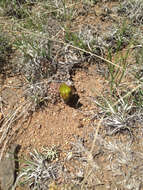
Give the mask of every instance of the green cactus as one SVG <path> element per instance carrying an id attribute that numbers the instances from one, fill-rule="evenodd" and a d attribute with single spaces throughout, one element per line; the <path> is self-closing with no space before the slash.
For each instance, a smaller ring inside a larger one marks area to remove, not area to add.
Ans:
<path id="1" fill-rule="evenodd" d="M 59 90 L 60 94 L 60 95 L 64 101 L 65 103 L 69 102 L 73 94 L 72 87 L 69 86 L 64 83 L 63 82 L 60 86 Z"/>

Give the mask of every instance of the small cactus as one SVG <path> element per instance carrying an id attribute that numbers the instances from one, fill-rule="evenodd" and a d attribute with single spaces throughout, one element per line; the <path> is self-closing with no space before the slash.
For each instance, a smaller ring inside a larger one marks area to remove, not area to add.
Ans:
<path id="1" fill-rule="evenodd" d="M 67 85 L 68 84 L 62 83 L 60 86 L 59 90 L 60 94 L 60 95 L 64 101 L 66 103 L 67 103 L 71 100 L 73 93 L 73 88 L 72 87 Z"/>

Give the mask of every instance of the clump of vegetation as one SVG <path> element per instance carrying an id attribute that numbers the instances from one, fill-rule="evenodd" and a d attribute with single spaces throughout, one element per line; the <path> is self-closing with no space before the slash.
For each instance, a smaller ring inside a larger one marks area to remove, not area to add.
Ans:
<path id="1" fill-rule="evenodd" d="M 4 65 L 5 67 L 7 62 L 8 64 L 10 55 L 12 52 L 12 46 L 10 41 L 8 37 L 0 30 L 0 73 L 3 71 L 4 67 Z"/>
<path id="2" fill-rule="evenodd" d="M 65 37 L 66 42 L 70 43 L 68 42 L 72 43 L 75 47 L 78 47 L 83 49 L 87 49 L 88 48 L 86 44 L 87 43 L 83 43 L 85 42 L 81 39 L 83 38 L 79 38 L 81 37 L 77 35 L 79 34 L 73 33 L 69 32 L 71 31 L 66 30 Z"/>
<path id="3" fill-rule="evenodd" d="M 30 57 L 25 59 L 21 65 L 19 65 L 20 67 L 21 72 L 30 83 L 33 83 L 38 81 L 38 80 L 47 78 L 48 79 L 56 73 L 56 64 L 53 63 L 51 59 L 45 57 L 39 56 L 39 57 L 37 56 L 33 58 Z"/>
<path id="4" fill-rule="evenodd" d="M 49 184 L 53 181 L 57 180 L 59 177 L 59 173 L 61 169 L 61 167 L 59 163 L 55 160 L 58 158 L 59 154 L 58 155 L 58 150 L 54 147 L 55 148 L 47 149 L 43 149 L 42 153 L 40 153 L 36 150 L 34 150 L 33 154 L 32 152 L 30 153 L 31 159 L 29 160 L 24 160 L 24 164 L 19 175 L 17 179 L 17 183 L 22 184 L 20 185 L 26 184 L 31 188 L 34 190 L 46 190 L 49 188 Z"/>
<path id="5" fill-rule="evenodd" d="M 123 1 L 121 4 L 119 9 L 118 10 L 119 15 L 124 15 L 129 18 L 132 23 L 132 24 L 137 25 L 142 25 L 143 23 L 143 13 L 142 15 L 143 9 L 143 4 L 142 0 L 131 0 L 127 1 Z"/>
<path id="6" fill-rule="evenodd" d="M 133 125 L 135 125 L 134 121 L 137 120 L 139 120 L 140 116 L 134 110 L 135 107 L 134 107 L 132 103 L 129 104 L 128 100 L 121 99 L 121 100 L 116 106 L 112 106 L 108 101 L 109 111 L 111 112 L 108 112 L 106 117 L 105 118 L 103 122 L 106 127 L 108 136 L 109 135 L 112 135 L 118 132 L 120 132 L 124 130 L 128 130 L 131 136 L 132 127 L 136 127 Z"/>
<path id="7" fill-rule="evenodd" d="M 75 39 L 75 40 L 77 44 L 74 45 L 77 45 L 79 47 L 94 53 L 98 55 L 104 56 L 106 52 L 110 49 L 114 53 L 122 49 L 128 45 L 132 39 L 132 34 L 133 32 L 131 27 L 124 21 L 121 25 L 120 23 L 120 28 L 116 25 L 115 25 L 111 27 L 106 27 L 106 30 L 101 33 L 100 30 L 102 31 L 102 27 L 97 28 L 89 25 L 83 26 L 78 35 L 79 40 L 76 40 L 77 36 Z"/>
<path id="8" fill-rule="evenodd" d="M 15 17 L 19 19 L 21 19 L 25 18 L 25 17 L 30 15 L 30 11 L 31 5 L 32 5 L 34 1 L 32 0 L 5 0 L 7 1 L 3 0 L 0 3 L 0 5 L 3 9 L 3 14 L 6 16 L 11 16 Z"/>
<path id="9" fill-rule="evenodd" d="M 114 53 L 117 51 L 121 50 L 122 49 L 128 45 L 132 39 L 132 34 L 133 32 L 131 27 L 125 22 L 122 23 L 124 24 L 121 24 L 120 28 L 116 26 L 113 27 L 108 30 L 107 31 L 109 32 L 105 32 L 103 35 L 103 39 L 104 39 L 102 43 L 103 43 L 105 48 L 107 49 L 111 49 Z"/>
<path id="10" fill-rule="evenodd" d="M 33 84 L 32 83 L 25 86 L 24 94 L 25 98 L 31 101 L 32 102 L 33 102 L 32 108 L 30 109 L 34 110 L 38 108 L 46 102 L 48 102 L 50 99 L 50 94 L 48 94 L 48 85 L 44 84 L 46 83 L 39 82 L 38 84 L 38 82 Z"/>
<path id="11" fill-rule="evenodd" d="M 49 2 L 49 6 L 52 7 L 51 15 L 55 18 L 61 22 L 69 21 L 73 18 L 76 11 L 74 9 L 75 5 L 74 7 L 74 2 L 72 6 L 68 7 L 68 5 L 65 0 L 61 0 L 57 1 L 58 0 L 53 0 Z"/>

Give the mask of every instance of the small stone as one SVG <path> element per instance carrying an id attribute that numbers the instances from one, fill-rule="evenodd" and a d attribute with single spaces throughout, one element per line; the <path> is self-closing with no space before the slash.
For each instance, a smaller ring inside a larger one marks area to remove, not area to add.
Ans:
<path id="1" fill-rule="evenodd" d="M 1 189 L 3 190 L 7 190 L 11 189 L 14 184 L 16 176 L 16 160 L 15 155 L 17 151 L 17 147 L 18 149 L 19 145 L 15 144 L 13 145 L 12 145 L 8 152 L 9 153 L 6 153 L 5 157 L 1 160 L 0 165 L 0 175 Z"/>
<path id="2" fill-rule="evenodd" d="M 41 129 L 42 127 L 41 123 L 40 125 L 39 123 L 37 126 L 38 129 Z"/>
<path id="3" fill-rule="evenodd" d="M 85 126 L 83 124 L 79 122 L 77 128 L 83 128 Z"/>

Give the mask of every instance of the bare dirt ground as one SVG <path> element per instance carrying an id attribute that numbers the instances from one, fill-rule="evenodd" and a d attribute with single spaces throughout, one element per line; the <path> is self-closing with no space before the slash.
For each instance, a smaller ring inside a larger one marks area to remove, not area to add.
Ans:
<path id="1" fill-rule="evenodd" d="M 107 85 L 105 84 L 107 83 L 102 76 L 98 75 L 96 71 L 96 66 L 91 66 L 88 71 L 77 71 L 73 79 L 77 92 L 79 96 L 80 108 L 74 108 L 67 105 L 62 101 L 53 105 L 52 104 L 37 111 L 30 116 L 27 121 L 23 121 L 24 123 L 18 130 L 12 139 L 12 142 L 16 143 L 21 145 L 21 153 L 28 154 L 30 150 L 34 148 L 39 150 L 43 146 L 51 146 L 53 145 L 60 146 L 65 149 L 68 145 L 68 143 L 72 141 L 75 136 L 85 137 L 89 132 L 92 128 L 90 124 L 90 114 L 97 108 L 91 101 L 89 97 L 97 96 L 97 95 L 101 94 Z M 11 77 L 6 80 L 1 92 L 2 98 L 9 106 L 5 110 L 9 110 L 17 104 L 22 102 L 25 98 L 20 98 L 21 94 L 20 90 L 13 87 L 18 85 L 21 81 L 15 77 Z M 3 110 L 7 113 L 8 111 Z M 20 121 L 18 121 L 18 126 Z"/>

